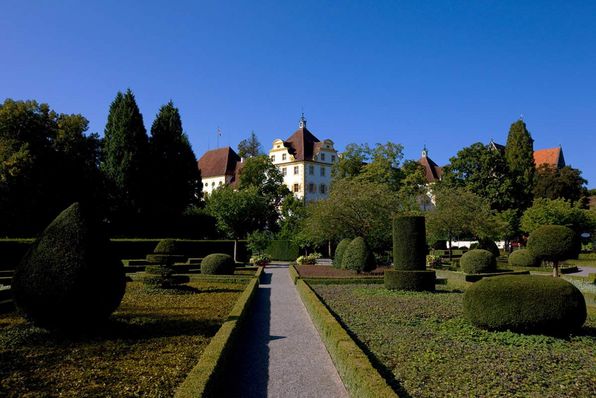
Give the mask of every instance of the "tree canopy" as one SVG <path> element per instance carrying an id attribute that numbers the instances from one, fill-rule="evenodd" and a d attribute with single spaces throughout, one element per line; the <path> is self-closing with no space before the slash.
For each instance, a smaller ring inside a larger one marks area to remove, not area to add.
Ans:
<path id="1" fill-rule="evenodd" d="M 538 166 L 536 182 L 533 191 L 535 198 L 556 199 L 565 199 L 575 203 L 579 202 L 588 195 L 585 186 L 588 181 L 581 177 L 581 171 L 568 166 L 559 169 L 549 165 L 546 164 Z"/>
<path id="2" fill-rule="evenodd" d="M 254 131 L 251 131 L 249 138 L 242 140 L 238 145 L 238 155 L 242 158 L 248 158 L 258 156 L 263 154 L 261 145 Z"/>
<path id="3" fill-rule="evenodd" d="M 539 227 L 546 225 L 560 225 L 568 227 L 572 229 L 577 233 L 590 232 L 596 228 L 596 213 L 587 210 L 581 209 L 578 205 L 563 199 L 536 199 L 533 205 L 525 211 L 521 219 L 521 229 L 527 233 L 531 233 Z"/>

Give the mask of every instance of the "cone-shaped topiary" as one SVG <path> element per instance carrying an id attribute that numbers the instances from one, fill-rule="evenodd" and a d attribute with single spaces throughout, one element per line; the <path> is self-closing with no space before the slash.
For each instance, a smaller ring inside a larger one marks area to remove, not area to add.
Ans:
<path id="1" fill-rule="evenodd" d="M 30 319 L 39 326 L 51 328 L 81 328 L 105 320 L 119 305 L 125 291 L 125 275 L 121 262 L 111 255 L 109 241 L 100 224 L 91 218 L 85 208 L 75 203 L 59 214 L 32 245 L 16 269 L 12 285 L 13 294 L 17 307 Z"/>
<path id="2" fill-rule="evenodd" d="M 342 256 L 342 268 L 355 271 L 358 273 L 371 271 L 376 267 L 374 258 L 366 243 L 362 237 L 357 237 L 351 241 L 345 250 Z"/>
<path id="3" fill-rule="evenodd" d="M 435 287 L 435 283 L 436 275 L 434 270 L 426 270 L 426 245 L 425 218 L 420 216 L 404 216 L 393 219 L 393 261 L 394 269 L 385 271 L 384 278 L 384 284 L 386 289 L 395 290 L 433 291 Z"/>
<path id="4" fill-rule="evenodd" d="M 563 260 L 577 257 L 581 249 L 581 241 L 575 232 L 568 227 L 557 225 L 545 225 L 538 228 L 531 233 L 528 239 L 527 247 L 531 255 L 540 260 L 552 261 L 553 265 L 553 276 L 559 276 L 559 262 Z"/>
<path id="5" fill-rule="evenodd" d="M 582 293 L 572 284 L 562 279 L 548 276 L 518 275 L 513 275 L 484 278 L 467 289 L 464 296 L 464 315 L 473 324 L 479 327 L 491 330 L 508 330 L 519 332 L 558 334 L 564 334 L 580 328 L 586 320 L 586 305 Z"/>
<path id="6" fill-rule="evenodd" d="M 221 253 L 215 253 L 207 256 L 202 260 L 201 265 L 201 274 L 226 275 L 230 275 L 234 274 L 235 267 L 235 263 L 232 257 L 229 255 Z"/>
<path id="7" fill-rule="evenodd" d="M 343 255 L 344 253 L 351 241 L 352 240 L 347 238 L 342 240 L 341 240 L 337 246 L 335 251 L 335 255 L 333 261 L 333 266 L 336 268 L 341 268 Z"/>
<path id="8" fill-rule="evenodd" d="M 540 262 L 526 249 L 521 249 L 513 251 L 509 256 L 508 261 L 509 265 L 513 266 L 528 267 L 533 267 L 538 266 Z"/>
<path id="9" fill-rule="evenodd" d="M 479 249 L 473 249 L 463 254 L 460 260 L 460 265 L 463 272 L 469 274 L 489 273 L 496 271 L 496 260 L 493 254 L 487 250 Z"/>

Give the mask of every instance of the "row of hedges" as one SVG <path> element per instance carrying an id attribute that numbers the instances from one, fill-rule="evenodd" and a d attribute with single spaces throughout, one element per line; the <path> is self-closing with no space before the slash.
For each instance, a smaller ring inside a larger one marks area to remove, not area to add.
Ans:
<path id="1" fill-rule="evenodd" d="M 300 254 L 299 247 L 295 244 L 288 240 L 272 240 L 267 248 L 265 252 L 270 256 L 272 260 L 287 261 L 292 261 L 296 259 Z"/>
<path id="2" fill-rule="evenodd" d="M 195 257 L 202 258 L 212 253 L 222 253 L 233 255 L 234 249 L 234 240 L 179 240 L 176 242 L 181 254 L 183 254 L 187 257 Z M 161 239 L 111 239 L 111 248 L 114 252 L 115 256 L 120 259 L 129 259 L 144 258 L 148 253 L 152 253 L 154 249 Z M 34 240 L 32 239 L 2 239 L 0 242 L 0 270 L 14 269 L 29 247 Z M 238 241 L 238 251 L 237 255 L 239 261 L 248 261 L 249 253 L 246 245 L 246 241 Z"/>

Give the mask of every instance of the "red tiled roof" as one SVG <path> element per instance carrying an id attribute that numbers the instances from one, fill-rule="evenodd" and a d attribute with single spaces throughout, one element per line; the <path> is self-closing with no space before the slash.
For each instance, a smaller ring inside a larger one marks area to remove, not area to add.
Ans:
<path id="1" fill-rule="evenodd" d="M 202 178 L 229 175 L 235 175 L 237 164 L 240 163 L 241 159 L 231 147 L 225 147 L 208 151 L 199 159 L 198 166 L 201 171 Z"/>
<path id="2" fill-rule="evenodd" d="M 425 175 L 428 182 L 434 182 L 440 180 L 443 174 L 443 169 L 437 165 L 434 161 L 427 156 L 422 156 L 418 162 L 424 167 L 425 171 Z"/>
<path id="3" fill-rule="evenodd" d="M 542 149 L 534 151 L 534 158 L 535 166 L 538 167 L 544 164 L 555 167 L 560 168 L 565 166 L 562 150 L 560 147 L 554 148 Z"/>
<path id="4" fill-rule="evenodd" d="M 288 152 L 294 156 L 295 160 L 299 161 L 308 160 L 313 160 L 313 155 L 321 144 L 318 138 L 313 135 L 305 126 L 295 131 L 283 144 L 288 148 Z"/>

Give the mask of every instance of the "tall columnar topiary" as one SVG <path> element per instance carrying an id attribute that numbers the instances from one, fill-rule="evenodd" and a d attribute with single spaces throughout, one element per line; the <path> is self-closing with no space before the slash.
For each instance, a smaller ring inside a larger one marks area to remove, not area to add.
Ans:
<path id="1" fill-rule="evenodd" d="M 567 227 L 558 225 L 546 225 L 538 228 L 531 233 L 528 239 L 527 247 L 531 255 L 538 259 L 552 262 L 553 266 L 553 276 L 559 277 L 559 262 L 563 260 L 577 257 L 581 249 L 581 242 L 578 236 L 574 231 Z"/>
<path id="2" fill-rule="evenodd" d="M 151 287 L 155 287 L 165 289 L 173 288 L 190 280 L 187 276 L 179 275 L 173 275 L 178 271 L 188 271 L 189 266 L 185 265 L 174 270 L 174 264 L 178 261 L 183 261 L 185 257 L 178 253 L 178 246 L 176 240 L 172 239 L 163 239 L 157 245 L 154 250 L 153 254 L 147 255 L 147 261 L 151 264 L 145 268 L 146 275 L 144 279 L 145 284 Z"/>
<path id="3" fill-rule="evenodd" d="M 341 240 L 337 246 L 335 251 L 335 255 L 333 261 L 333 266 L 336 268 L 341 268 L 343 255 L 344 253 L 351 241 L 351 239 L 346 238 L 342 240 Z"/>
<path id="4" fill-rule="evenodd" d="M 586 305 L 582 293 L 573 285 L 563 279 L 546 276 L 520 275 L 507 275 L 482 279 L 467 289 L 464 296 L 464 315 L 473 324 L 479 327 L 491 330 L 508 330 L 519 332 L 557 334 L 565 334 L 580 328 L 586 320 Z"/>
<path id="5" fill-rule="evenodd" d="M 120 261 L 112 255 L 108 239 L 99 223 L 91 217 L 89 211 L 79 204 L 75 203 L 60 213 L 48 226 L 33 244 L 16 269 L 12 284 L 12 288 L 16 304 L 20 311 L 35 323 L 43 327 L 64 329 L 84 327 L 103 321 L 118 307 L 123 296 L 125 287 L 125 277 L 123 267 Z"/>
<path id="6" fill-rule="evenodd" d="M 358 273 L 372 271 L 376 266 L 374 257 L 367 245 L 365 241 L 362 237 L 357 237 L 350 242 L 342 255 L 342 268 L 355 271 Z"/>
<path id="7" fill-rule="evenodd" d="M 488 273 L 496 271 L 496 258 L 490 251 L 481 249 L 473 249 L 463 254 L 460 260 L 460 265 L 463 272 L 469 274 L 473 274 Z"/>
<path id="8" fill-rule="evenodd" d="M 385 288 L 397 290 L 433 291 L 435 284 L 435 270 L 426 270 L 426 245 L 425 218 L 421 216 L 403 216 L 393 219 L 393 260 L 394 270 L 385 271 Z"/>

